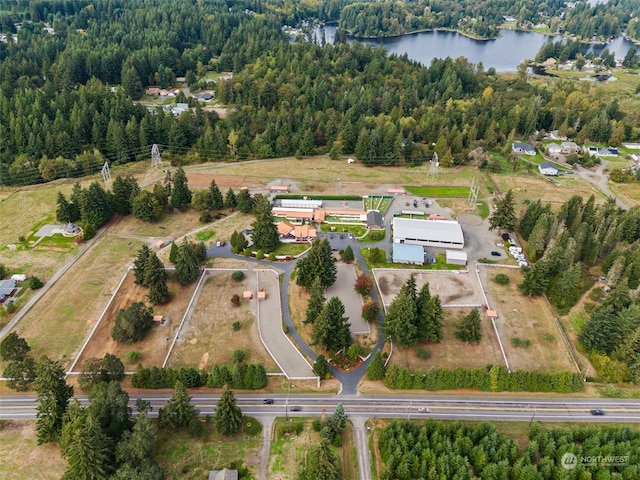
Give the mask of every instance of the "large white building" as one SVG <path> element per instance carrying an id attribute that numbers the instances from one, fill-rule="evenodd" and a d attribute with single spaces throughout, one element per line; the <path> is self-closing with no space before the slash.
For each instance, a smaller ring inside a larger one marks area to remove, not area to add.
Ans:
<path id="1" fill-rule="evenodd" d="M 441 220 L 431 220 L 413 219 L 394 217 L 393 222 L 393 242 L 444 248 L 451 249 L 464 249 L 464 236 L 460 225 L 457 221 Z"/>

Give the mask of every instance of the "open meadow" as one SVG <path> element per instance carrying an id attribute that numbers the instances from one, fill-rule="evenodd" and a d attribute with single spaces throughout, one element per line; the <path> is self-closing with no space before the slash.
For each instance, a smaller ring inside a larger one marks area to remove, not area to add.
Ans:
<path id="1" fill-rule="evenodd" d="M 544 298 L 523 296 L 516 286 L 523 281 L 523 274 L 520 269 L 504 268 L 497 266 L 480 266 L 480 274 L 489 299 L 491 308 L 497 311 L 498 315 L 496 322 L 511 370 L 534 370 L 550 372 L 576 370 L 554 319 L 554 314 Z M 499 285 L 494 279 L 499 272 L 509 277 L 509 284 Z"/>
<path id="2" fill-rule="evenodd" d="M 19 335 L 25 338 L 31 347 L 34 358 L 46 355 L 61 362 L 65 367 L 69 367 L 79 350 L 84 340 L 104 309 L 127 267 L 132 263 L 134 253 L 141 244 L 137 240 L 120 238 L 107 234 L 89 249 L 63 277 L 58 280 L 32 309 L 24 316 L 15 329 Z"/>

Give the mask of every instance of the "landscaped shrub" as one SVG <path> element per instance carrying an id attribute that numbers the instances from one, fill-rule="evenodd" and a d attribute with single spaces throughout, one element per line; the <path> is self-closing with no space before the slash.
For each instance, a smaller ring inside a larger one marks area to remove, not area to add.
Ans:
<path id="1" fill-rule="evenodd" d="M 504 285 L 508 284 L 510 280 L 508 276 L 506 274 L 500 273 L 501 274 L 497 274 L 494 279 L 498 284 Z"/>
<path id="2" fill-rule="evenodd" d="M 241 323 L 238 321 L 234 321 L 232 325 L 233 330 L 236 331 L 240 330 L 241 326 Z"/>
<path id="3" fill-rule="evenodd" d="M 521 339 L 518 337 L 513 337 L 512 339 L 511 337 L 511 342 L 514 347 L 518 347 L 525 348 L 530 346 L 532 342 L 528 339 Z"/>
<path id="4" fill-rule="evenodd" d="M 231 385 L 235 388 L 248 389 L 260 389 L 267 385 L 266 371 L 262 364 L 243 364 L 239 372 L 243 375 L 237 379 L 238 383 L 234 382 L 232 371 L 225 365 L 215 365 L 210 372 L 199 370 L 193 367 L 186 367 L 178 369 L 154 367 L 146 368 L 139 366 L 132 376 L 132 386 L 136 388 L 146 388 L 151 389 L 172 388 L 178 379 L 188 388 L 194 388 L 205 386 L 220 388 L 226 384 Z"/>
<path id="5" fill-rule="evenodd" d="M 37 276 L 31 276 L 29 282 L 29 286 L 32 290 L 36 290 L 41 288 L 44 284 Z"/>
<path id="6" fill-rule="evenodd" d="M 235 306 L 239 306 L 240 304 L 240 296 L 237 294 L 233 294 L 231 298 L 231 303 Z"/>
<path id="7" fill-rule="evenodd" d="M 238 270 L 236 271 L 235 271 L 231 274 L 231 278 L 235 281 L 242 281 L 245 277 L 245 273 L 242 271 Z"/>
<path id="8" fill-rule="evenodd" d="M 431 354 L 431 352 L 425 349 L 421 348 L 417 348 L 416 350 L 416 354 L 419 358 L 423 359 L 427 359 L 430 358 Z"/>

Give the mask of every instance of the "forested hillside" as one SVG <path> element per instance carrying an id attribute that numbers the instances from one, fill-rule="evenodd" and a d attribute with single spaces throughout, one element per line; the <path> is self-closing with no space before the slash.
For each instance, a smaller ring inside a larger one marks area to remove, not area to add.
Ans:
<path id="1" fill-rule="evenodd" d="M 313 2 L 301 9 L 278 1 L 196 3 L 185 1 L 147 0 L 132 3 L 119 0 L 76 1 L 72 2 L 29 2 L 28 12 L 1 13 L 2 19 L 22 18 L 17 42 L 0 43 L 0 181 L 4 184 L 27 184 L 94 173 L 106 161 L 121 163 L 149 157 L 150 144 L 157 143 L 188 159 L 246 159 L 322 153 L 355 155 L 367 165 L 420 164 L 437 152 L 442 166 L 466 164 L 469 152 L 478 146 L 510 152 L 511 141 L 541 130 L 559 130 L 579 143 L 588 140 L 615 145 L 638 136 L 638 110 L 621 111 L 617 102 L 605 103 L 592 92 L 598 87 L 570 82 L 528 84 L 524 70 L 514 79 L 502 78 L 462 59 L 437 60 L 427 67 L 364 45 L 346 43 L 340 35 L 335 45 L 320 45 L 300 39 L 292 44 L 281 28 L 286 22 L 314 12 Z M 215 112 L 202 110 L 199 103 L 181 93 L 175 99 L 195 106 L 177 118 L 158 109 L 153 112 L 133 101 L 141 97 L 147 85 L 174 86 L 176 77 L 196 78 L 195 86 L 200 85 L 210 71 L 233 71 L 233 78 L 216 82 L 217 102 L 230 108 L 230 114 L 222 121 Z M 342 3 L 317 4 L 316 15 L 332 17 Z M 49 20 L 55 34 L 43 30 L 43 20 Z"/>

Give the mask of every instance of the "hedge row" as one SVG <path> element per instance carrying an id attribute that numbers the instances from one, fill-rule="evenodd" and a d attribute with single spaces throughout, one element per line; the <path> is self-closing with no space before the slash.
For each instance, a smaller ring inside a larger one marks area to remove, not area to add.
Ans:
<path id="1" fill-rule="evenodd" d="M 334 200 L 357 201 L 361 201 L 363 196 L 349 195 L 313 195 L 311 199 L 311 197 L 306 198 L 309 200 Z M 282 199 L 298 199 L 303 200 L 305 196 L 296 194 L 279 194 L 275 196 L 275 200 Z"/>
<path id="2" fill-rule="evenodd" d="M 485 391 L 513 391 L 569 393 L 583 390 L 583 382 L 581 376 L 572 372 L 561 372 L 545 373 L 521 370 L 510 372 L 503 366 L 494 365 L 489 369 L 469 369 L 461 367 L 451 370 L 440 368 L 432 368 L 426 371 L 412 371 L 406 368 L 395 365 L 390 365 L 387 370 L 384 379 L 385 387 L 396 389 L 453 390 L 451 389 L 470 388 Z"/>
<path id="3" fill-rule="evenodd" d="M 173 388 L 178 380 L 188 388 L 195 388 L 204 386 L 215 387 L 221 387 L 226 384 L 237 389 L 258 389 L 267 385 L 267 375 L 263 364 L 252 364 L 236 363 L 231 370 L 225 365 L 219 366 L 217 365 L 209 372 L 191 367 L 186 367 L 178 369 L 154 367 L 148 368 L 138 367 L 132 378 L 132 386 L 136 388 L 158 389 L 165 388 Z"/>

